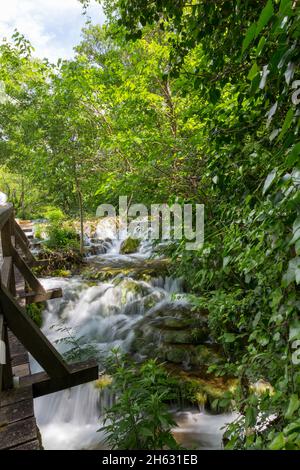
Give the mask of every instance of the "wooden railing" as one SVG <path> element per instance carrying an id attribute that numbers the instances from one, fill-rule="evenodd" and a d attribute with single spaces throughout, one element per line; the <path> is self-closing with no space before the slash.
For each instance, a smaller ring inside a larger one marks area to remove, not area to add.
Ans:
<path id="1" fill-rule="evenodd" d="M 43 368 L 45 372 L 29 376 L 22 379 L 22 385 L 32 385 L 34 397 L 40 396 L 91 381 L 98 378 L 98 367 L 94 362 L 82 363 L 69 366 L 36 325 L 31 319 L 25 310 L 24 305 L 54 299 L 62 296 L 62 289 L 46 290 L 30 268 L 39 264 L 30 251 L 30 243 L 20 226 L 16 222 L 12 204 L 0 207 L 0 235 L 1 239 L 0 262 L 0 391 L 13 389 L 13 375 L 10 358 L 8 335 L 8 328 L 13 333 Z"/>

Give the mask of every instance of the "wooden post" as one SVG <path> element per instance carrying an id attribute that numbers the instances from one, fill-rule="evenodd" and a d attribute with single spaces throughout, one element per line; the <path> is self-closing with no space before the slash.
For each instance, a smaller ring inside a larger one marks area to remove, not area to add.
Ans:
<path id="1" fill-rule="evenodd" d="M 11 331 L 20 341 L 49 375 L 54 378 L 66 376 L 69 372 L 69 368 L 56 349 L 52 345 L 46 337 L 31 319 L 24 309 L 20 306 L 7 289 L 3 285 L 0 289 L 0 302 L 5 319 Z"/>
<path id="2" fill-rule="evenodd" d="M 8 390 L 13 388 L 13 378 L 11 362 L 9 346 L 8 337 L 7 326 L 4 317 L 2 313 L 0 313 L 0 331 L 1 351 L 4 357 L 1 357 L 0 370 L 0 392 L 3 390 Z"/>
<path id="3" fill-rule="evenodd" d="M 9 218 L 3 226 L 1 232 L 1 238 L 3 258 L 9 258 L 13 256 L 13 251 L 14 249 L 12 243 L 12 234 L 13 218 L 13 214 L 12 212 Z M 15 278 L 13 265 L 12 264 L 11 269 L 12 271 L 9 277 L 9 284 L 8 288 L 13 295 L 17 294 L 16 293 Z"/>
<path id="4" fill-rule="evenodd" d="M 0 271 L 0 335 L 1 347 L 0 376 L 0 391 L 13 389 L 13 377 L 9 346 L 8 333 L 12 332 L 37 361 L 46 372 L 23 378 L 23 383 L 32 384 L 35 396 L 40 396 L 93 380 L 98 377 L 98 365 L 93 362 L 68 366 L 62 357 L 32 320 L 17 300 L 25 298 L 27 303 L 43 301 L 63 296 L 60 288 L 46 291 L 38 279 L 31 270 L 26 261 L 32 264 L 37 264 L 29 249 L 29 243 L 23 231 L 15 221 L 14 216 L 13 206 L 9 204 L 0 209 L 0 228 L 3 262 Z M 23 277 L 26 284 L 32 291 L 23 294 L 19 292 L 16 299 L 16 290 L 14 265 Z M 21 254 L 16 250 L 16 245 L 20 248 Z"/>
<path id="5" fill-rule="evenodd" d="M 16 249 L 12 247 L 12 254 L 14 263 L 22 275 L 29 286 L 34 292 L 44 294 L 46 293 L 46 291 L 38 279 L 33 273 L 25 261 L 24 261 L 16 250 Z"/>

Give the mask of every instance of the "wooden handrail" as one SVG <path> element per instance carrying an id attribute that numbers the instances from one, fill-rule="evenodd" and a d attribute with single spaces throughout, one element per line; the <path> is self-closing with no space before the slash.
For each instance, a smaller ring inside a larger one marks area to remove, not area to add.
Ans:
<path id="1" fill-rule="evenodd" d="M 23 304 L 42 302 L 62 296 L 62 289 L 46 290 L 32 271 L 30 266 L 39 264 L 30 251 L 30 244 L 26 236 L 14 218 L 14 208 L 10 203 L 5 206 L 0 207 L 0 228 L 2 252 L 2 266 L 0 265 L 0 344 L 2 354 L 0 365 L 0 391 L 13 388 L 13 376 L 9 350 L 8 327 L 43 368 L 45 373 L 27 380 L 34 386 L 36 396 L 42 395 L 74 386 L 97 379 L 98 375 L 98 366 L 94 361 L 74 367 L 69 367 L 61 356 L 31 319 L 25 310 Z M 16 270 L 21 274 L 25 285 L 25 291 L 16 292 Z"/>
<path id="2" fill-rule="evenodd" d="M 4 226 L 13 213 L 13 205 L 11 204 L 7 204 L 4 206 L 0 206 L 0 230 Z"/>

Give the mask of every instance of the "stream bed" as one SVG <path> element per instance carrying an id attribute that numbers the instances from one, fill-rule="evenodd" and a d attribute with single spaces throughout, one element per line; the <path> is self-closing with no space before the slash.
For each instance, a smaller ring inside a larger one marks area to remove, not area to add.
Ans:
<path id="1" fill-rule="evenodd" d="M 91 256 L 87 259 L 88 269 L 104 272 L 107 278 L 90 282 L 82 276 L 75 276 L 71 278 L 49 278 L 42 281 L 46 288 L 62 287 L 65 297 L 48 302 L 44 317 L 43 331 L 53 344 L 63 353 L 72 347 L 72 338 L 76 336 L 78 345 L 84 349 L 91 347 L 101 362 L 114 347 L 128 353 L 136 342 L 135 353 L 138 360 L 145 358 L 148 349 L 139 348 L 136 337 L 139 331 L 146 331 L 145 337 L 153 348 L 151 341 L 161 341 L 157 333 L 149 332 L 145 324 L 145 318 L 162 318 L 162 312 L 169 312 L 162 320 L 170 322 L 175 319 L 177 310 L 188 309 L 188 304 L 183 291 L 181 280 L 162 275 L 155 275 L 153 266 L 164 261 L 150 259 L 153 249 L 147 242 L 141 244 L 136 254 L 122 255 L 120 251 L 122 242 L 109 242 L 105 253 Z M 112 404 L 112 398 L 108 390 L 100 391 L 91 383 L 36 399 L 34 403 L 35 413 L 45 449 L 54 450 L 105 449 L 105 436 L 99 431 L 106 408 Z M 178 426 L 174 431 L 174 435 L 178 442 L 186 448 L 195 449 L 221 449 L 224 425 L 236 418 L 234 413 L 212 414 L 203 409 L 191 408 L 182 409 L 178 404 L 172 411 Z M 32 358 L 31 363 L 32 373 L 40 370 L 39 366 Z M 193 360 L 187 359 L 185 366 L 189 368 Z"/>

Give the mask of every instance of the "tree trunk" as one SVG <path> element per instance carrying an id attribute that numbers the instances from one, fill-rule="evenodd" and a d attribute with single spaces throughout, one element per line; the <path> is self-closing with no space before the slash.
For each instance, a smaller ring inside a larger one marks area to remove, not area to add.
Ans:
<path id="1" fill-rule="evenodd" d="M 82 256 L 84 253 L 84 219 L 83 200 L 82 193 L 79 187 L 78 190 L 78 197 L 79 203 L 80 221 L 80 252 Z"/>

